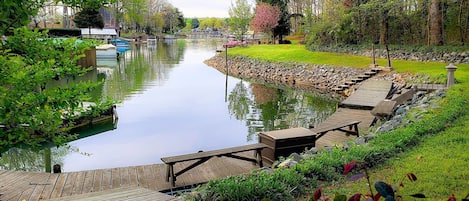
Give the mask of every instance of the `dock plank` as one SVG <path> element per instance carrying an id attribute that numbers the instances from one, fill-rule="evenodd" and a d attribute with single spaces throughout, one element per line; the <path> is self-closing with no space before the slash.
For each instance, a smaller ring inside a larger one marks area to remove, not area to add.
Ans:
<path id="1" fill-rule="evenodd" d="M 85 193 L 92 192 L 93 190 L 94 180 L 95 172 L 94 170 L 92 171 L 85 171 L 85 177 L 82 192 Z"/>
<path id="2" fill-rule="evenodd" d="M 361 86 L 354 93 L 338 105 L 341 107 L 354 108 L 358 108 L 371 109 L 377 105 L 378 103 L 386 98 L 393 85 L 392 81 L 382 80 L 368 80 L 363 82 L 362 82 Z"/>
<path id="3" fill-rule="evenodd" d="M 80 171 L 81 172 L 77 172 L 76 178 L 70 195 L 82 194 L 84 184 L 85 180 L 86 172 Z"/>
<path id="4" fill-rule="evenodd" d="M 67 178 L 68 178 L 68 174 L 64 173 L 60 173 L 58 178 L 57 179 L 55 186 L 50 196 L 52 198 L 54 198 L 61 197 L 62 193 L 63 190 L 66 184 Z"/>
<path id="5" fill-rule="evenodd" d="M 375 118 L 370 112 L 370 110 L 366 110 L 343 108 L 338 108 L 336 112 L 327 118 L 322 122 L 315 128 L 311 129 L 313 132 L 317 129 L 321 129 L 322 127 L 326 127 L 331 126 L 345 122 L 354 121 L 361 121 L 358 125 L 359 130 L 367 130 L 372 124 Z M 338 131 L 334 131 L 328 133 L 316 141 L 316 147 L 321 148 L 327 146 L 338 146 L 343 144 L 348 141 L 357 138 L 354 136 L 348 136 L 343 134 L 345 133 Z"/>
<path id="6" fill-rule="evenodd" d="M 176 201 L 183 200 L 178 198 L 154 191 L 147 189 L 139 187 L 129 187 L 125 188 L 117 188 L 104 191 L 87 193 L 87 194 L 78 195 L 59 198 L 53 199 L 48 200 L 51 201 L 90 201 L 111 200 L 129 200 L 142 201 L 146 200 L 165 201 Z"/>

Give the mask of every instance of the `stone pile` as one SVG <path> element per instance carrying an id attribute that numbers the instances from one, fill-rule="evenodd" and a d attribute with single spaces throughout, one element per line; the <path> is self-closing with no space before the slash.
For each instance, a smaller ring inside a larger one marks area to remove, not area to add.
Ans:
<path id="1" fill-rule="evenodd" d="M 335 67 L 327 65 L 315 65 L 300 63 L 271 63 L 263 61 L 254 60 L 244 57 L 230 57 L 228 60 L 228 74 L 237 77 L 270 83 L 274 83 L 289 86 L 294 88 L 324 92 L 333 92 L 333 89 L 344 83 L 348 79 L 362 74 L 368 70 L 366 69 L 361 69 L 345 67 Z M 211 66 L 224 73 L 226 73 L 226 62 L 225 57 L 218 55 L 204 62 L 208 65 Z"/>
<path id="2" fill-rule="evenodd" d="M 394 59 L 403 60 L 417 61 L 432 62 L 441 62 L 448 63 L 461 64 L 459 63 L 469 64 L 469 52 L 454 52 L 446 53 L 426 52 L 428 53 L 422 52 L 411 52 L 398 50 L 396 51 L 390 51 L 390 55 L 391 59 L 396 60 Z M 361 51 L 354 51 L 353 54 L 358 55 L 370 57 L 372 56 L 372 50 L 363 50 Z M 379 50 L 375 50 L 375 56 L 378 58 L 387 58 L 386 50 L 382 49 L 377 49 Z"/>

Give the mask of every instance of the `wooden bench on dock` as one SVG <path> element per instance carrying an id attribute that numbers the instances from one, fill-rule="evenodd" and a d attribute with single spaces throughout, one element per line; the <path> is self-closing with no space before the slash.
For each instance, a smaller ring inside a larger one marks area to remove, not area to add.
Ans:
<path id="1" fill-rule="evenodd" d="M 201 152 L 189 154 L 160 158 L 167 165 L 166 174 L 166 181 L 168 182 L 171 180 L 173 188 L 175 185 L 176 177 L 203 163 L 207 161 L 213 157 L 220 157 L 224 156 L 247 161 L 253 162 L 257 164 L 261 167 L 263 167 L 261 151 L 268 146 L 260 142 L 255 144 L 247 145 L 228 148 Z M 198 160 L 185 168 L 175 173 L 173 167 L 176 163 L 188 161 L 192 161 L 193 160 Z M 248 151 L 255 151 L 255 154 L 253 158 L 236 155 L 233 154 L 244 152 Z"/>
<path id="2" fill-rule="evenodd" d="M 320 126 L 317 128 L 313 128 L 312 131 L 316 133 L 317 133 L 316 138 L 317 140 L 328 132 L 333 131 L 340 131 L 344 132 L 348 135 L 354 135 L 358 137 L 359 136 L 359 132 L 358 125 L 360 122 L 361 121 L 348 121 L 350 122 L 345 122 L 332 125 L 324 126 Z M 348 129 L 344 129 L 347 127 L 348 127 Z"/>

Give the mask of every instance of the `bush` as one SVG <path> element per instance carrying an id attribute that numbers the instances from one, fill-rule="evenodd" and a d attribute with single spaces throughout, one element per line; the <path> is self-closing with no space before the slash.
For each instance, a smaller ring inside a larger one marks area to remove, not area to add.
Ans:
<path id="1" fill-rule="evenodd" d="M 304 179 L 303 175 L 292 169 L 281 169 L 270 172 L 271 171 L 263 170 L 246 175 L 235 176 L 220 180 L 215 180 L 211 181 L 204 186 L 197 190 L 199 193 L 188 198 L 192 200 L 205 200 L 222 201 L 245 200 L 292 200 L 296 197 L 302 194 L 307 183 Z"/>

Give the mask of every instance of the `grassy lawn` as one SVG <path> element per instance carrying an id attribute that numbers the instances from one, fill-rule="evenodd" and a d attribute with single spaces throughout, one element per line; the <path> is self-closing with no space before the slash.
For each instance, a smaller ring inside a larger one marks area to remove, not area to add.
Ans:
<path id="1" fill-rule="evenodd" d="M 412 200 L 412 198 L 405 196 L 417 193 L 422 193 L 429 197 L 428 200 L 447 200 L 452 193 L 460 200 L 469 194 L 469 154 L 466 150 L 469 144 L 469 111 L 465 111 L 462 117 L 447 125 L 447 129 L 435 135 L 426 136 L 421 139 L 418 145 L 374 168 L 371 172 L 371 183 L 379 180 L 398 185 L 400 180 L 408 173 L 414 173 L 418 179 L 412 183 L 408 180 L 404 180 L 404 186 L 399 189 L 398 194 L 403 195 L 404 200 Z M 324 64 L 362 68 L 368 66 L 371 62 L 371 58 L 342 54 L 306 51 L 303 45 L 262 45 L 243 48 L 233 48 L 228 50 L 230 55 L 240 55 L 262 60 L 288 62 L 302 62 L 314 64 Z M 444 68 L 448 63 L 403 61 L 397 60 L 392 62 L 394 71 L 403 73 L 424 74 L 434 80 L 444 83 L 446 79 L 446 72 Z M 337 192 L 350 196 L 356 193 L 368 194 L 368 189 L 364 179 L 358 181 L 338 183 L 326 187 L 325 192 L 333 196 Z M 458 68 L 455 74 L 458 85 L 459 94 L 469 101 L 469 64 L 457 64 Z M 377 63 L 383 66 L 387 64 L 387 60 L 379 59 Z"/>
<path id="2" fill-rule="evenodd" d="M 230 56 L 248 56 L 252 58 L 268 61 L 291 62 L 298 62 L 316 64 L 327 64 L 335 66 L 344 66 L 362 68 L 367 68 L 372 63 L 372 59 L 368 57 L 344 54 L 323 52 L 312 52 L 305 49 L 304 45 L 293 44 L 291 45 L 256 45 L 245 47 L 238 47 L 229 49 L 228 52 Z M 396 72 L 423 73 L 428 75 L 437 80 L 446 80 L 446 71 L 444 68 L 448 65 L 447 63 L 431 62 L 421 62 L 398 60 L 392 60 L 392 66 Z M 469 82 L 469 64 L 459 64 L 456 73 L 456 79 L 460 82 Z M 378 65 L 387 66 L 387 59 L 377 59 Z"/>

